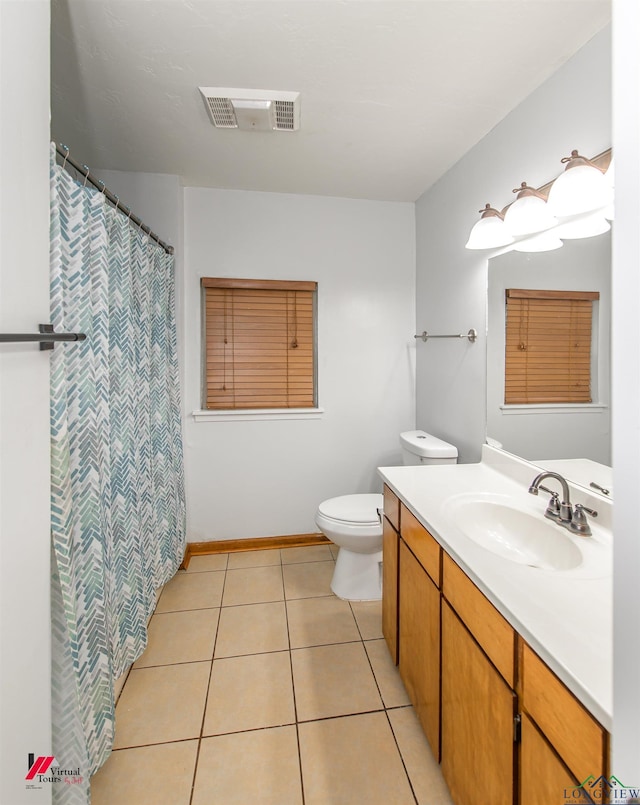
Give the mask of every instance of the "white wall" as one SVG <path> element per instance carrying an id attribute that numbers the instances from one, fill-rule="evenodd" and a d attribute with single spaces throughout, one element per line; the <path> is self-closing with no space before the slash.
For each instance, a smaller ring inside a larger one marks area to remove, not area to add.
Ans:
<path id="1" fill-rule="evenodd" d="M 200 276 L 318 280 L 319 406 L 325 409 L 321 419 L 300 421 L 212 422 L 197 423 L 187 414 L 185 441 L 189 541 L 199 541 L 315 532 L 314 514 L 320 500 L 337 495 L 381 490 L 375 467 L 401 461 L 398 432 L 414 427 L 414 299 L 415 269 L 414 205 L 265 193 L 187 188 L 185 194 L 185 401 L 187 413 L 200 408 Z"/>
<path id="2" fill-rule="evenodd" d="M 49 353 L 39 351 L 37 345 L 0 344 L 0 671 L 1 689 L 0 802 L 12 805 L 51 802 L 50 783 L 37 790 L 26 790 L 27 754 L 48 755 L 51 750 L 50 658 L 51 652 L 49 601 L 50 573 L 49 370 Z M 49 322 L 49 0 L 1 0 L 0 5 L 0 207 L 0 332 L 37 332 L 38 323 Z"/>
<path id="3" fill-rule="evenodd" d="M 611 31 L 607 28 L 593 39 L 510 114 L 452 168 L 416 203 L 417 257 L 417 329 L 443 333 L 466 332 L 472 326 L 482 335 L 474 345 L 453 340 L 420 344 L 417 357 L 417 425 L 457 445 L 462 462 L 478 461 L 485 436 L 486 395 L 486 362 L 485 349 L 488 255 L 464 249 L 471 226 L 478 220 L 477 212 L 488 202 L 501 209 L 514 198 L 510 190 L 525 180 L 532 186 L 542 186 L 563 170 L 559 160 L 576 148 L 591 157 L 611 147 Z"/>
<path id="4" fill-rule="evenodd" d="M 640 782 L 640 678 L 640 606 L 637 593 L 640 564 L 640 326 L 637 310 L 640 299 L 640 88 L 640 4 L 635 0 L 617 0 L 614 4 L 613 49 L 614 87 L 614 151 L 618 165 L 616 187 L 616 221 L 613 234 L 613 456 L 615 499 L 614 514 L 614 714 L 611 770 L 626 784 L 638 787 L 635 781 Z"/>

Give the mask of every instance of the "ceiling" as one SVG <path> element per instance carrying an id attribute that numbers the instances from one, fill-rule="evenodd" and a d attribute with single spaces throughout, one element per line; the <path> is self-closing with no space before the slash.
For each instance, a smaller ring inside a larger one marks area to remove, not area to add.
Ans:
<path id="1" fill-rule="evenodd" d="M 71 157 L 93 168 L 180 175 L 183 185 L 413 202 L 530 93 L 611 20 L 611 0 L 220 0 L 52 0 L 52 137 L 71 148 Z M 294 132 L 258 132 L 214 128 L 198 90 L 199 86 L 300 91 L 301 128 Z"/>

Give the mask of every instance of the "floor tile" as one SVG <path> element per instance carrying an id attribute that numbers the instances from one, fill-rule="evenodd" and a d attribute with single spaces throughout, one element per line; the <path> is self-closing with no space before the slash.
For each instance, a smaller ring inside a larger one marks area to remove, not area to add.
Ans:
<path id="1" fill-rule="evenodd" d="M 114 749 L 195 738 L 200 735 L 211 668 L 211 662 L 200 662 L 131 670 L 116 709 L 116 727 Z"/>
<path id="2" fill-rule="evenodd" d="M 454 805 L 441 772 L 441 768 L 434 758 L 416 715 L 412 707 L 388 710 L 388 716 L 417 799 L 419 805 Z"/>
<path id="3" fill-rule="evenodd" d="M 285 606 L 284 602 L 267 603 L 222 608 L 214 657 L 218 658 L 266 652 L 282 651 L 289 648 Z"/>
<path id="4" fill-rule="evenodd" d="M 332 561 L 320 561 L 300 564 L 283 565 L 282 569 L 284 577 L 285 593 L 287 599 L 294 599 L 332 595 L 330 584 L 336 564 Z"/>
<path id="5" fill-rule="evenodd" d="M 385 707 L 401 707 L 411 704 L 400 676 L 397 666 L 392 662 L 385 639 L 368 641 L 364 643 Z"/>
<path id="6" fill-rule="evenodd" d="M 351 642 L 361 640 L 349 603 L 332 596 L 317 598 L 306 598 L 287 601 L 287 613 L 291 648 L 307 647 L 327 644 Z"/>
<path id="7" fill-rule="evenodd" d="M 204 573 L 200 572 L 190 574 L 183 572 L 176 574 L 164 587 L 156 609 L 156 613 L 217 607 L 221 604 L 225 573 L 219 571 Z"/>
<path id="8" fill-rule="evenodd" d="M 205 609 L 203 610 L 155 614 L 151 619 L 148 632 L 148 646 L 144 653 L 132 667 L 137 668 L 176 663 L 193 662 L 212 659 L 215 636 L 220 609 Z"/>
<path id="9" fill-rule="evenodd" d="M 381 709 L 383 705 L 362 643 L 346 643 L 344 644 L 298 649 L 291 651 L 297 714 L 300 721 L 369 711 Z"/>
<path id="10" fill-rule="evenodd" d="M 117 751 L 112 753 L 104 765 L 91 779 L 91 805 L 189 805 L 198 747 L 198 741 L 194 740 Z"/>
<path id="11" fill-rule="evenodd" d="M 333 557 L 329 544 L 320 544 L 322 545 L 297 547 L 284 549 L 282 552 L 282 564 L 289 564 L 324 561 L 332 561 Z"/>
<path id="12" fill-rule="evenodd" d="M 350 604 L 363 640 L 371 640 L 383 637 L 382 630 L 382 601 L 370 601 L 360 602 L 352 601 Z"/>
<path id="13" fill-rule="evenodd" d="M 306 805 L 325 805 L 332 803 L 343 805 L 414 805 L 414 800 L 408 780 L 390 728 L 384 713 L 366 714 L 301 724 L 299 728 L 301 761 Z"/>
<path id="14" fill-rule="evenodd" d="M 281 564 L 281 553 L 280 549 L 271 549 L 267 550 L 240 551 L 229 554 L 228 569 L 236 569 L 248 567 L 253 567 L 279 565 Z"/>
<path id="15" fill-rule="evenodd" d="M 295 715 L 289 651 L 214 660 L 204 723 L 203 735 L 216 735 L 295 723 Z"/>
<path id="16" fill-rule="evenodd" d="M 281 566 L 274 566 L 247 568 L 227 571 L 222 606 L 228 606 L 284 600 L 282 572 Z"/>
<path id="17" fill-rule="evenodd" d="M 336 545 L 332 543 L 331 543 L 329 547 L 334 560 L 337 560 L 340 548 Z"/>
<path id="18" fill-rule="evenodd" d="M 217 803 L 224 805 L 301 805 L 302 799 L 296 730 L 293 725 L 275 728 L 206 738 L 202 739 L 193 796 L 192 805 L 210 805 Z"/>
<path id="19" fill-rule="evenodd" d="M 191 557 L 188 568 L 186 572 L 189 573 L 226 570 L 229 553 L 221 553 L 219 554 L 213 554 L 194 556 Z"/>

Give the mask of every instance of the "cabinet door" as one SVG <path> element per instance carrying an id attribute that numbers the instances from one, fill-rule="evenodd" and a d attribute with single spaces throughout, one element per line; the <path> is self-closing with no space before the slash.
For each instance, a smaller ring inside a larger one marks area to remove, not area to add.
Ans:
<path id="1" fill-rule="evenodd" d="M 440 759 L 440 593 L 428 575 L 401 539 L 400 546 L 399 657 L 399 671 L 436 760 Z"/>
<path id="2" fill-rule="evenodd" d="M 562 805 L 570 801 L 588 801 L 581 791 L 576 791 L 578 783 L 554 752 L 549 744 L 526 714 L 523 714 L 520 753 L 520 805 Z M 571 796 L 575 790 L 578 797 Z"/>
<path id="3" fill-rule="evenodd" d="M 389 650 L 394 663 L 398 664 L 398 560 L 399 538 L 395 530 L 385 516 L 383 520 L 383 558 L 382 571 L 383 575 L 382 588 L 382 630 Z"/>
<path id="4" fill-rule="evenodd" d="M 514 737 L 514 720 L 516 713 L 516 697 L 445 600 L 442 606 L 442 771 L 456 805 L 513 805 L 515 799 L 514 782 L 515 750 Z"/>

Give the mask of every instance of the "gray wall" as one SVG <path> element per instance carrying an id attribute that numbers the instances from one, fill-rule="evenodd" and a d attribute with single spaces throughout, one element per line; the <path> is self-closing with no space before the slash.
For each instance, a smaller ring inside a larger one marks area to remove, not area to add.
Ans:
<path id="1" fill-rule="evenodd" d="M 464 249 L 469 232 L 486 201 L 501 209 L 514 198 L 510 190 L 526 180 L 531 186 L 541 186 L 562 172 L 561 158 L 577 148 L 587 156 L 593 156 L 611 147 L 611 31 L 607 27 L 514 110 L 416 202 L 417 266 L 416 318 L 418 331 L 438 333 L 463 333 L 473 326 L 481 336 L 474 345 L 463 339 L 418 343 L 416 376 L 417 396 L 417 426 L 457 445 L 461 462 L 478 462 L 485 435 L 486 401 L 486 323 L 488 254 Z"/>

